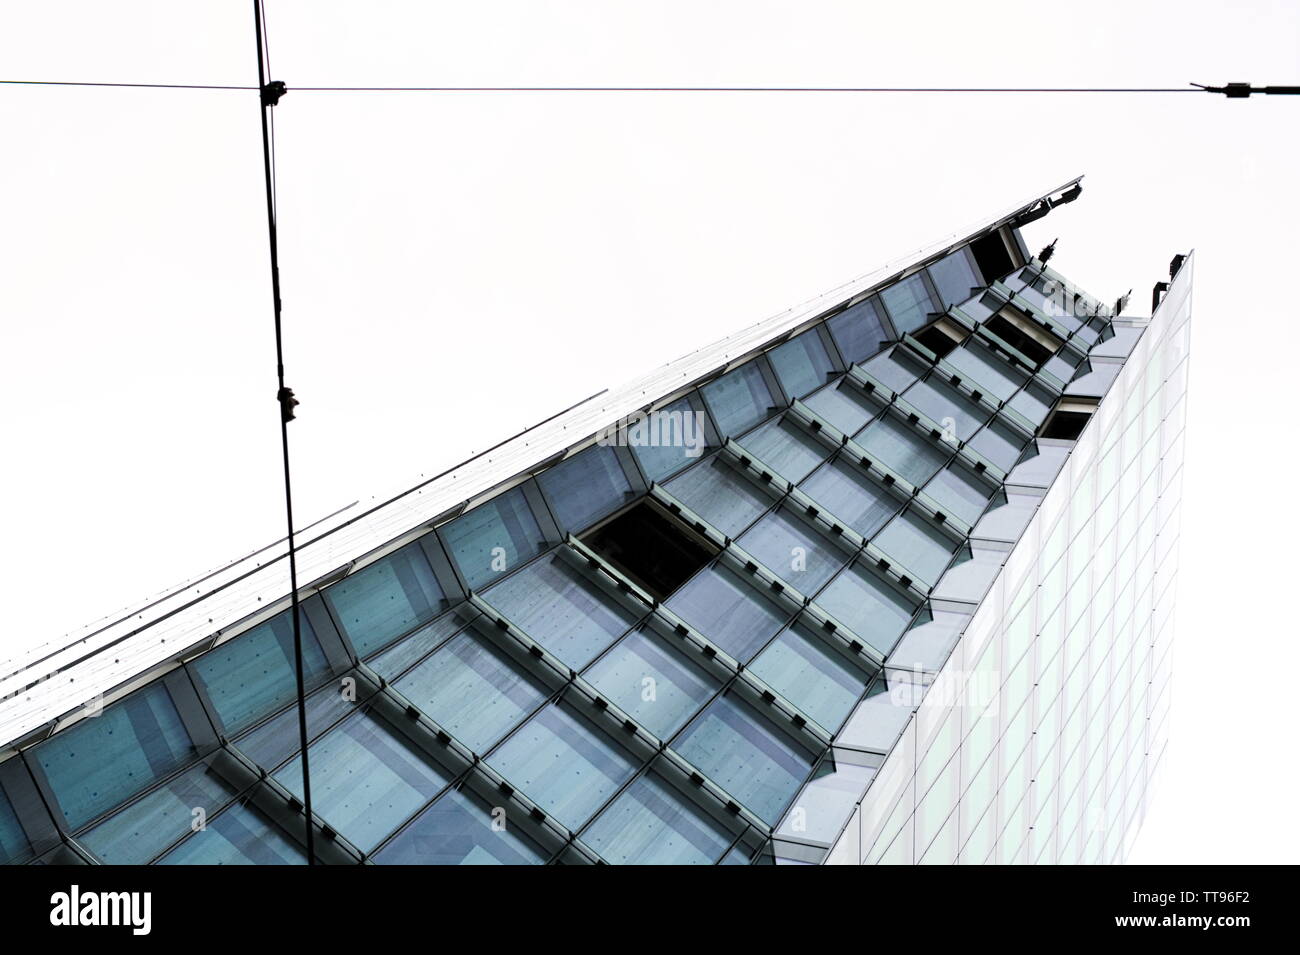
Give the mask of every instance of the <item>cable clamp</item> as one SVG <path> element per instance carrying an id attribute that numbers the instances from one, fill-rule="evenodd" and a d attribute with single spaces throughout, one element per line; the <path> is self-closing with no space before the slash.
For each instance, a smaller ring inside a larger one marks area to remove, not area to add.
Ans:
<path id="1" fill-rule="evenodd" d="M 273 81 L 268 83 L 260 89 L 261 104 L 265 107 L 272 107 L 278 104 L 281 97 L 288 91 L 285 83 L 281 81 Z"/>
<path id="2" fill-rule="evenodd" d="M 280 402 L 282 421 L 286 423 L 295 419 L 294 409 L 301 403 L 294 396 L 293 390 L 286 387 L 281 387 L 277 394 L 277 400 Z"/>

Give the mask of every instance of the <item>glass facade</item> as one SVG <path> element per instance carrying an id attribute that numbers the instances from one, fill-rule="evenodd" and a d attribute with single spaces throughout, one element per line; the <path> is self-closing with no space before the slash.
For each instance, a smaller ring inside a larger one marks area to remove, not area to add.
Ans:
<path id="1" fill-rule="evenodd" d="M 1109 861 L 1122 858 L 1164 735 L 1186 367 L 1190 261 L 1152 323 L 1055 313 L 1052 294 L 1065 280 L 1024 256 L 1011 274 L 987 283 L 961 245 L 773 340 L 647 399 L 661 411 L 612 425 L 619 441 L 586 440 L 492 486 L 435 519 L 393 527 L 388 544 L 338 563 L 304 598 L 301 617 L 316 861 L 334 864 L 744 864 Z M 178 864 L 303 864 L 306 860 L 291 615 L 273 600 L 199 645 L 179 647 L 166 668 L 36 739 L 17 741 L 23 759 L 0 759 L 0 860 Z M 968 336 L 940 358 L 912 337 L 942 313 Z M 1095 410 L 1075 438 L 1047 437 L 1064 400 L 1092 397 Z M 1022 337 L 1052 351 L 1029 358 Z M 653 595 L 637 581 L 672 582 Z"/>

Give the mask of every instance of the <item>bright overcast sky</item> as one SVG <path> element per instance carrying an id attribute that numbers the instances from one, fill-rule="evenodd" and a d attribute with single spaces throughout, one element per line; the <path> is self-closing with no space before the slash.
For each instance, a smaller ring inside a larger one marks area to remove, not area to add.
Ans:
<path id="1" fill-rule="evenodd" d="M 1294 706 L 1286 681 L 1298 670 L 1297 627 L 1284 605 L 1296 566 L 1294 375 L 1273 358 L 1294 346 L 1299 99 L 1197 95 L 362 94 L 290 92 L 276 110 L 287 379 L 303 402 L 292 432 L 297 511 L 304 522 L 439 471 L 562 408 L 1084 172 L 1083 198 L 1025 231 L 1034 250 L 1060 234 L 1056 267 L 1106 301 L 1133 287 L 1132 312 L 1143 313 L 1174 252 L 1198 250 L 1171 746 L 1163 782 L 1133 862 L 1296 861 Z M 0 294 L 7 600 L 0 654 L 56 637 L 283 535 L 282 499 L 258 110 L 253 92 L 0 87 Z M 739 2 L 396 3 L 266 0 L 273 76 L 290 85 L 523 85 L 1181 86 L 1189 82 L 1300 83 L 1300 5 L 1286 2 L 897 3 Z M 0 78 L 252 85 L 257 79 L 250 2 L 3 2 Z"/>

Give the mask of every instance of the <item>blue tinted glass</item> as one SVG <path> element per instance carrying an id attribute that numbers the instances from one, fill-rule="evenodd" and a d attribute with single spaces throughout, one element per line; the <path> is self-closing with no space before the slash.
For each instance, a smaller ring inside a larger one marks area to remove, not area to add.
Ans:
<path id="1" fill-rule="evenodd" d="M 450 782 L 448 774 L 405 743 L 382 722 L 360 710 L 309 746 L 313 810 L 364 852 L 368 852 Z M 273 776 L 302 800 L 302 770 L 299 755 Z"/>
<path id="2" fill-rule="evenodd" d="M 805 595 L 815 593 L 831 576 L 848 562 L 849 555 L 806 523 L 781 507 L 761 519 L 737 541 L 738 545 L 763 565 Z"/>
<path id="3" fill-rule="evenodd" d="M 543 557 L 484 592 L 484 599 L 528 635 L 571 666 L 581 668 L 634 624 L 639 617 L 558 556 Z"/>
<path id="4" fill-rule="evenodd" d="M 872 536 L 901 505 L 896 500 L 855 465 L 837 459 L 821 467 L 802 483 L 801 488 L 825 511 L 848 524 L 851 528 L 866 537 Z"/>
<path id="5" fill-rule="evenodd" d="M 803 402 L 811 411 L 824 421 L 845 434 L 852 434 L 858 430 L 878 413 L 880 407 L 863 395 L 859 388 L 845 379 L 821 389 Z"/>
<path id="6" fill-rule="evenodd" d="M 610 863 L 634 865 L 705 865 L 714 863 L 730 845 L 733 837 L 671 786 L 652 773 L 637 779 L 600 814 L 582 835 L 584 841 Z"/>
<path id="7" fill-rule="evenodd" d="M 785 622 L 790 614 L 729 568 L 716 564 L 696 575 L 666 602 L 667 606 L 712 643 L 740 662 L 746 662 Z"/>
<path id="8" fill-rule="evenodd" d="M 163 865 L 306 865 L 305 855 L 300 847 L 285 836 L 256 809 L 241 803 L 234 805 L 207 824 L 206 828 L 198 832 L 158 861 Z"/>
<path id="9" fill-rule="evenodd" d="M 843 359 L 850 364 L 858 363 L 875 354 L 886 344 L 887 336 L 871 300 L 864 300 L 829 319 L 827 325 Z"/>
<path id="10" fill-rule="evenodd" d="M 235 734 L 296 699 L 297 687 L 294 660 L 292 611 L 289 610 L 199 657 L 190 665 L 197 680 L 204 688 L 227 733 Z M 306 614 L 302 612 L 300 619 L 305 683 L 309 687 L 317 684 L 331 672 Z"/>
<path id="11" fill-rule="evenodd" d="M 572 830 L 578 829 L 635 771 L 635 764 L 629 756 L 561 706 L 553 705 L 544 708 L 500 746 L 489 758 L 489 763 L 514 786 L 522 791 L 563 825 Z"/>
<path id="12" fill-rule="evenodd" d="M 416 626 L 431 619 L 448 605 L 418 541 L 415 542 L 345 578 L 327 589 L 325 594 L 343 631 L 361 657 L 367 656 Z"/>
<path id="13" fill-rule="evenodd" d="M 925 486 L 924 491 L 938 504 L 941 511 L 954 516 L 972 527 L 982 514 L 992 494 L 992 487 L 962 466 L 954 464 L 942 470 Z"/>
<path id="14" fill-rule="evenodd" d="M 768 388 L 758 364 L 751 362 L 724 375 L 720 378 L 703 386 L 701 391 L 722 437 L 737 435 L 764 419 L 776 404 Z"/>
<path id="15" fill-rule="evenodd" d="M 930 276 L 939 294 L 943 309 L 955 304 L 960 305 L 975 294 L 973 290 L 980 287 L 984 284 L 974 271 L 964 249 L 959 249 L 929 266 Z"/>
<path id="16" fill-rule="evenodd" d="M 544 863 L 547 858 L 538 847 L 507 825 L 495 827 L 491 809 L 463 792 L 453 789 L 443 794 L 374 856 L 376 864 L 413 865 L 531 865 Z"/>
<path id="17" fill-rule="evenodd" d="M 978 404 L 945 382 L 933 380 L 916 381 L 904 394 L 905 400 L 943 429 L 961 441 L 967 441 L 978 428 L 991 417 L 991 412 Z"/>
<path id="18" fill-rule="evenodd" d="M 833 367 L 819 333 L 814 328 L 769 351 L 769 360 L 781 385 L 790 397 L 802 397 L 825 383 Z"/>
<path id="19" fill-rule="evenodd" d="M 897 393 L 901 393 L 927 371 L 927 367 L 919 365 L 919 360 L 913 361 L 906 350 L 900 346 L 897 346 L 863 364 L 862 368 L 875 380 Z"/>
<path id="20" fill-rule="evenodd" d="M 147 863 L 156 855 L 191 832 L 197 817 L 194 810 L 202 809 L 204 822 L 235 797 L 228 787 L 206 764 L 200 764 L 169 781 L 79 836 L 77 840 L 108 864 L 138 865 Z"/>
<path id="21" fill-rule="evenodd" d="M 618 460 L 616 450 L 611 446 L 594 445 L 580 453 L 551 467 L 540 475 L 538 479 L 549 500 L 553 515 L 562 531 L 577 534 L 600 518 L 619 508 L 632 497 L 632 488 Z"/>
<path id="22" fill-rule="evenodd" d="M 370 668 L 390 681 L 395 679 L 465 625 L 456 613 L 448 613 L 393 644 L 367 661 Z"/>
<path id="23" fill-rule="evenodd" d="M 727 536 L 735 536 L 772 504 L 771 499 L 724 461 L 715 456 L 687 470 L 664 485 L 664 489 Z"/>
<path id="24" fill-rule="evenodd" d="M 855 564 L 845 569 L 817 596 L 816 603 L 884 656 L 891 651 L 910 621 L 916 608 L 915 603 L 881 579 L 874 572 Z"/>
<path id="25" fill-rule="evenodd" d="M 536 555 L 545 547 L 540 528 L 521 489 L 515 488 L 477 507 L 440 528 L 439 533 L 469 586 L 477 590 Z"/>
<path id="26" fill-rule="evenodd" d="M 748 706 L 729 697 L 722 697 L 713 701 L 683 733 L 674 746 L 678 753 L 767 823 L 775 825 L 811 769 L 813 758 L 796 744 L 765 724 L 762 718 Z"/>
<path id="27" fill-rule="evenodd" d="M 750 670 L 775 690 L 833 734 L 838 729 L 865 691 L 869 677 L 842 654 L 825 643 L 816 632 L 797 622 L 779 635 L 751 664 Z"/>
<path id="28" fill-rule="evenodd" d="M 872 460 L 879 462 L 913 485 L 923 484 L 950 458 L 953 448 L 940 447 L 892 415 L 887 414 L 873 422 L 856 437 L 855 441 L 862 446 Z"/>
<path id="29" fill-rule="evenodd" d="M 880 292 L 881 298 L 896 330 L 899 335 L 918 329 L 928 321 L 927 315 L 936 309 L 922 278 L 917 273 Z"/>
<path id="30" fill-rule="evenodd" d="M 630 421 L 625 432 L 625 439 L 649 481 L 662 482 L 666 477 L 698 459 L 705 450 L 707 437 L 704 412 L 695 409 L 686 397 L 661 409 Z"/>
<path id="31" fill-rule="evenodd" d="M 746 451 L 780 476 L 791 482 L 798 482 L 832 452 L 797 425 L 782 417 L 772 419 L 740 438 L 738 442 Z"/>
<path id="32" fill-rule="evenodd" d="M 238 738 L 237 749 L 252 761 L 265 768 L 272 769 L 299 750 L 300 740 L 297 707 L 290 707 Z M 346 684 L 327 684 L 306 697 L 306 713 L 309 739 L 316 736 L 353 710 L 356 704 L 345 696 L 343 691 Z"/>
<path id="33" fill-rule="evenodd" d="M 910 509 L 895 517 L 877 536 L 874 543 L 895 563 L 925 584 L 933 586 L 945 570 L 958 545 L 937 529 L 928 519 Z"/>
<path id="34" fill-rule="evenodd" d="M 983 428 L 969 440 L 969 447 L 1004 471 L 1009 471 L 1017 463 L 1028 440 L 1014 429 L 1000 421 L 995 419 Z"/>
<path id="35" fill-rule="evenodd" d="M 145 789 L 183 765 L 195 752 L 165 686 L 156 683 L 106 708 L 101 714 L 85 718 L 33 749 L 72 831 Z"/>
<path id="36" fill-rule="evenodd" d="M 945 360 L 956 369 L 970 386 L 1004 401 L 1011 397 L 1027 380 L 1027 376 L 1011 366 L 993 352 L 973 344 L 955 349 L 945 356 Z"/>
<path id="37" fill-rule="evenodd" d="M 4 792 L 0 788 L 0 864 L 19 864 L 31 858 L 32 852 L 30 844 L 12 806 Z"/>
<path id="38" fill-rule="evenodd" d="M 474 752 L 483 753 L 544 700 L 547 695 L 542 687 L 516 670 L 504 656 L 471 631 L 465 631 L 453 638 L 444 646 L 394 684 L 397 690 Z"/>
<path id="39" fill-rule="evenodd" d="M 645 631 L 637 631 L 630 634 L 592 665 L 583 676 L 614 704 L 662 739 L 668 738 L 689 719 L 717 688 L 717 681 Z"/>

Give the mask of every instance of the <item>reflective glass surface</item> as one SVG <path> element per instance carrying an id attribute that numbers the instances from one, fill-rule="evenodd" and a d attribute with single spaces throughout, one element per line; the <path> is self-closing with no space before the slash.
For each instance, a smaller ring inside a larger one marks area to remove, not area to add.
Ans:
<path id="1" fill-rule="evenodd" d="M 778 508 L 766 515 L 737 540 L 737 545 L 804 595 L 815 593 L 831 576 L 848 562 L 850 554 L 784 508 Z"/>
<path id="2" fill-rule="evenodd" d="M 937 582 L 959 545 L 937 529 L 929 518 L 913 510 L 907 510 L 895 517 L 872 541 L 894 562 L 904 568 L 918 580 L 931 587 Z"/>
<path id="3" fill-rule="evenodd" d="M 484 599 L 535 640 L 571 666 L 580 668 L 632 626 L 639 616 L 557 555 L 542 557 L 484 592 Z"/>
<path id="4" fill-rule="evenodd" d="M 545 547 L 540 529 L 522 491 L 516 488 L 482 504 L 438 529 L 439 533 L 469 586 L 473 589 L 481 589 L 493 580 L 540 552 Z"/>
<path id="5" fill-rule="evenodd" d="M 860 388 L 846 379 L 842 379 L 836 383 L 828 385 L 805 399 L 804 404 L 821 419 L 843 433 L 852 435 L 876 415 L 880 409 L 878 405 L 864 396 Z"/>
<path id="6" fill-rule="evenodd" d="M 681 735 L 673 745 L 676 751 L 768 824 L 775 824 L 809 772 L 813 761 L 811 756 L 768 724 L 748 705 L 729 696 L 716 698 Z"/>
<path id="7" fill-rule="evenodd" d="M 886 344 L 887 336 L 873 304 L 869 298 L 831 317 L 827 322 L 827 326 L 845 362 L 849 364 L 858 363 L 875 354 Z"/>
<path id="8" fill-rule="evenodd" d="M 254 808 L 241 803 L 234 805 L 209 822 L 205 829 L 196 833 L 159 860 L 162 865 L 305 865 L 307 860 L 301 848 L 290 840 L 261 813 Z"/>
<path id="9" fill-rule="evenodd" d="M 588 723 L 574 715 L 563 705 L 547 705 L 489 756 L 488 763 L 513 785 L 523 790 L 549 814 L 569 829 L 576 830 L 635 772 L 636 765 L 631 757 Z"/>
<path id="10" fill-rule="evenodd" d="M 984 284 L 973 268 L 964 249 L 958 249 L 927 267 L 940 299 L 940 305 L 944 309 L 951 305 L 958 305 L 970 298 L 977 288 Z"/>
<path id="11" fill-rule="evenodd" d="M 483 753 L 543 702 L 547 694 L 540 684 L 520 671 L 498 650 L 471 629 L 458 634 L 431 656 L 395 682 L 395 688 L 431 718 L 476 753 Z"/>
<path id="12" fill-rule="evenodd" d="M 777 403 L 773 398 L 764 379 L 759 364 L 750 362 L 703 386 L 701 392 L 720 434 L 724 437 L 737 435 L 763 420 Z"/>
<path id="13" fill-rule="evenodd" d="M 767 422 L 740 438 L 738 442 L 742 448 L 780 476 L 791 482 L 798 482 L 832 452 L 796 423 L 781 417 Z"/>
<path id="14" fill-rule="evenodd" d="M 778 631 L 790 613 L 771 600 L 737 573 L 726 566 L 715 564 L 699 573 L 667 601 L 666 605 L 718 647 L 741 663 L 747 661 L 765 641 Z"/>
<path id="15" fill-rule="evenodd" d="M 27 861 L 32 855 L 31 846 L 12 806 L 5 792 L 0 787 L 0 864 L 17 864 Z"/>
<path id="16" fill-rule="evenodd" d="M 993 492 L 992 487 L 963 465 L 953 463 L 938 472 L 924 488 L 925 493 L 937 503 L 943 513 L 954 516 L 969 525 L 974 525 L 984 510 Z"/>
<path id="17" fill-rule="evenodd" d="M 650 865 L 705 865 L 714 863 L 732 842 L 732 836 L 673 787 L 654 773 L 648 773 L 636 779 L 596 818 L 582 835 L 583 840 L 611 864 Z"/>
<path id="18" fill-rule="evenodd" d="M 717 681 L 654 634 L 640 629 L 629 634 L 587 669 L 583 676 L 613 703 L 661 739 L 667 739 L 689 719 L 717 688 Z"/>
<path id="19" fill-rule="evenodd" d="M 325 590 L 325 594 L 345 635 L 350 639 L 358 655 L 363 657 L 379 649 L 414 627 L 431 619 L 447 607 L 447 602 L 419 543 L 415 542 L 347 577 Z"/>
<path id="20" fill-rule="evenodd" d="M 618 509 L 632 496 L 632 487 L 620 464 L 614 447 L 597 444 L 549 468 L 537 478 L 546 494 L 556 521 L 562 531 L 577 534 L 600 518 Z"/>
<path id="21" fill-rule="evenodd" d="M 740 476 L 732 466 L 715 457 L 697 464 L 671 480 L 664 487 L 672 495 L 723 533 L 732 536 L 737 535 L 772 504 L 772 499 L 748 480 Z"/>
<path id="22" fill-rule="evenodd" d="M 855 441 L 862 446 L 872 460 L 882 464 L 913 485 L 920 485 L 929 479 L 951 455 L 951 448 L 938 446 L 932 439 L 928 439 L 892 414 L 886 414 L 874 421 L 855 437 Z"/>
<path id="23" fill-rule="evenodd" d="M 833 367 L 819 333 L 814 329 L 803 333 L 768 352 L 770 362 L 784 390 L 790 397 L 802 397 L 825 383 Z"/>
<path id="24" fill-rule="evenodd" d="M 776 637 L 753 662 L 750 668 L 753 673 L 830 732 L 836 731 L 865 691 L 869 675 L 827 644 L 811 627 L 797 622 Z"/>
<path id="25" fill-rule="evenodd" d="M 818 595 L 816 603 L 881 653 L 887 653 L 892 649 L 907 626 L 916 608 L 915 603 L 888 584 L 874 572 L 855 563 L 845 569 Z"/>
<path id="26" fill-rule="evenodd" d="M 537 846 L 504 820 L 495 826 L 492 810 L 475 797 L 453 788 L 443 794 L 374 855 L 375 864 L 416 865 L 531 865 L 544 863 L 547 857 Z"/>
<path id="27" fill-rule="evenodd" d="M 941 428 L 951 432 L 960 441 L 968 441 L 978 428 L 992 416 L 990 412 L 945 382 L 931 379 L 917 382 L 904 393 L 905 400 L 928 417 Z"/>
<path id="28" fill-rule="evenodd" d="M 682 398 L 647 416 L 629 422 L 625 439 L 631 448 L 648 481 L 662 483 L 667 477 L 699 459 L 706 447 L 705 417 L 703 410 L 696 410 L 688 398 Z"/>
<path id="29" fill-rule="evenodd" d="M 799 486 L 822 507 L 837 518 L 848 523 L 851 528 L 866 537 L 873 535 L 900 506 L 900 502 L 871 479 L 861 468 L 842 460 L 835 460 L 821 467 Z"/>
<path id="30" fill-rule="evenodd" d="M 915 274 L 881 291 L 881 298 L 898 334 L 914 331 L 928 322 L 928 314 L 935 311 L 935 306 L 920 274 Z"/>

